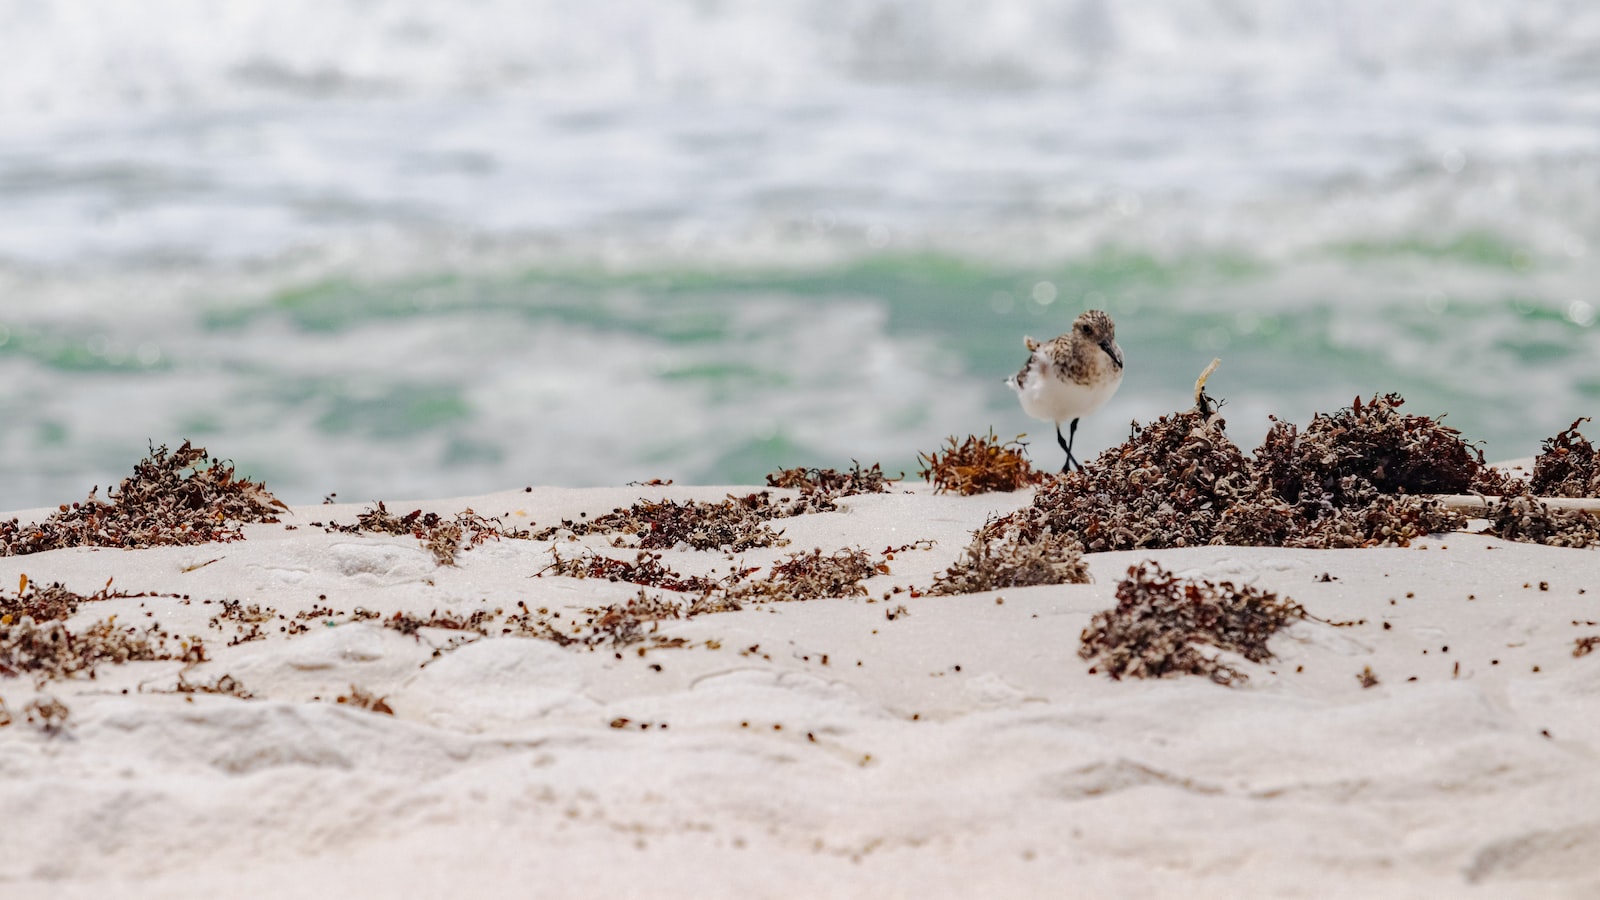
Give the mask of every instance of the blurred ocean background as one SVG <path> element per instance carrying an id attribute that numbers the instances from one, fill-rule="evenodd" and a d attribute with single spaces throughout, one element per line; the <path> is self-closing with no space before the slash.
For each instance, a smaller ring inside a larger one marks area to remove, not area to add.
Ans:
<path id="1" fill-rule="evenodd" d="M 657 477 L 697 483 L 753 483 L 778 465 L 871 463 L 915 473 L 915 456 L 951 435 L 1029 433 L 1037 462 L 1060 465 L 1050 426 L 1026 419 L 1001 381 L 1023 361 L 1022 335 L 1053 336 L 1088 306 L 1111 311 L 1130 367 L 1120 394 L 1077 435 L 1085 459 L 1126 437 L 1129 423 L 1188 406 L 1193 378 L 1214 355 L 1224 362 L 1211 383 L 1238 442 L 1252 449 L 1274 415 L 1300 423 L 1372 392 L 1401 391 L 1411 411 L 1443 415 L 1494 458 L 1521 456 L 1600 402 L 1600 5 L 1588 0 L 991 0 L 584 0 L 0 0 L 0 509 L 70 502 L 127 474 L 148 443 L 202 443 L 292 502 L 457 495 L 537 484 L 612 484 Z"/>

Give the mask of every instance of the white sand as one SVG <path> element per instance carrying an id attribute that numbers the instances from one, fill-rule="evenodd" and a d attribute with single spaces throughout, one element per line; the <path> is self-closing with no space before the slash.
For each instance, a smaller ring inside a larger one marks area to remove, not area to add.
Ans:
<path id="1" fill-rule="evenodd" d="M 249 526 L 244 543 L 143 551 L 73 550 L 0 560 L 0 583 L 14 588 L 20 574 L 90 593 L 112 577 L 118 589 L 190 595 L 87 604 L 70 623 L 159 621 L 172 632 L 205 636 L 213 660 L 186 673 L 192 683 L 230 673 L 259 699 L 147 693 L 174 686 L 180 663 L 133 663 L 44 687 L 72 710 L 67 733 L 51 736 L 20 720 L 32 681 L 0 678 L 0 694 L 19 721 L 0 731 L 0 897 L 416 896 L 683 897 L 1600 896 L 1600 653 L 1575 659 L 1572 643 L 1600 622 L 1600 555 L 1451 533 L 1409 549 L 1333 551 L 1215 548 L 1089 556 L 1095 583 L 953 597 L 880 597 L 894 585 L 927 587 L 987 515 L 1026 504 L 1029 495 L 948 498 L 918 486 L 909 492 L 846 499 L 847 511 L 779 521 L 794 545 L 737 555 L 754 566 L 799 549 L 883 548 L 932 538 L 934 549 L 901 552 L 864 598 L 785 604 L 662 624 L 693 647 L 614 655 L 532 639 L 491 638 L 433 658 L 454 632 L 426 631 L 421 641 L 368 622 L 340 625 L 233 646 L 207 623 L 222 598 L 269 605 L 289 616 L 326 598 L 333 609 L 457 613 L 526 603 L 572 610 L 633 597 L 633 585 L 532 575 L 549 563 L 550 543 L 506 540 L 477 547 L 444 569 L 411 537 L 328 534 L 308 521 L 353 522 L 361 506 L 299 508 L 283 525 Z M 1354 628 L 1302 622 L 1272 644 L 1279 658 L 1233 689 L 1198 678 L 1113 682 L 1077 658 L 1078 636 L 1130 565 L 1152 558 L 1185 575 L 1258 583 Z M 389 508 L 476 511 L 544 524 L 649 497 L 720 499 L 729 488 L 631 488 L 510 493 Z M 354 684 L 387 698 L 395 717 L 325 702 Z M 686 574 L 732 565 L 723 553 L 666 552 L 664 561 Z M 1364 690 L 1356 677 L 1367 666 L 1382 683 Z"/>

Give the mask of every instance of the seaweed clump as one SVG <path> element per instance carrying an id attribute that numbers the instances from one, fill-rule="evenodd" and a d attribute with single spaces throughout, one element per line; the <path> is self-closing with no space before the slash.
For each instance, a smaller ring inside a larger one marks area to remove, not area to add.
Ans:
<path id="1" fill-rule="evenodd" d="M 992 492 L 1010 492 L 1042 483 L 1046 474 L 1033 468 L 1021 451 L 1026 446 L 1017 439 L 1001 444 L 992 431 L 986 436 L 970 435 L 960 444 L 952 435 L 943 450 L 919 455 L 919 461 L 925 466 L 918 475 L 933 484 L 938 492 L 954 491 L 963 496 Z"/>
<path id="2" fill-rule="evenodd" d="M 896 480 L 885 476 L 880 465 L 875 463 L 870 469 L 863 469 L 858 462 L 854 462 L 852 470 L 845 472 L 830 468 L 795 468 L 778 470 L 765 476 L 769 487 L 799 490 L 807 512 L 825 512 L 837 510 L 835 501 L 844 497 L 874 493 L 887 493 L 890 485 Z"/>
<path id="3" fill-rule="evenodd" d="M 1483 464 L 1481 454 L 1433 418 L 1401 415 L 1399 396 L 1374 397 L 1331 415 L 1318 415 L 1303 435 L 1292 425 L 1277 421 L 1252 457 L 1246 457 L 1226 434 L 1224 420 L 1213 413 L 1211 399 L 1198 392 L 1196 407 L 1135 428 L 1127 442 L 1104 453 L 1083 471 L 1067 474 L 1038 491 L 1031 506 L 987 525 L 979 534 L 989 539 L 1014 528 L 1025 542 L 1049 533 L 1074 536 L 1088 552 L 1195 546 L 1214 544 L 1324 548 L 1406 545 L 1422 535 L 1461 528 L 1466 519 L 1426 493 L 1513 492 L 1513 480 Z"/>
<path id="4" fill-rule="evenodd" d="M 1400 413 L 1404 400 L 1397 394 L 1375 395 L 1364 405 L 1358 395 L 1350 407 L 1331 414 L 1316 414 L 1302 435 L 1292 424 L 1276 421 L 1255 457 L 1262 481 L 1272 494 L 1299 508 L 1311 520 L 1328 510 L 1365 506 L 1379 495 L 1416 494 L 1460 494 L 1474 491 L 1498 495 L 1506 492 L 1505 476 L 1486 466 L 1481 452 L 1462 440 L 1458 431 L 1431 417 Z"/>
<path id="5" fill-rule="evenodd" d="M 772 566 L 767 578 L 746 583 L 729 591 L 729 597 L 737 601 L 750 600 L 793 602 L 833 597 L 865 596 L 867 591 L 862 581 L 875 575 L 889 572 L 887 564 L 858 549 L 841 549 L 826 556 L 819 548 L 808 552 L 796 553 Z"/>
<path id="6" fill-rule="evenodd" d="M 1091 580 L 1083 558 L 1081 545 L 1074 537 L 1047 532 L 1032 540 L 1024 540 L 1016 529 L 997 538 L 988 538 L 980 529 L 959 560 L 938 577 L 927 593 L 934 595 L 953 595 L 1016 587 L 1051 584 L 1087 583 Z"/>
<path id="7" fill-rule="evenodd" d="M 757 547 L 784 546 L 789 542 L 767 524 L 771 520 L 809 512 L 805 499 L 785 502 L 774 501 L 769 492 L 763 491 L 714 503 L 694 501 L 679 503 L 670 500 L 643 501 L 592 519 L 567 520 L 531 535 L 535 540 L 550 540 L 563 530 L 576 537 L 594 534 L 617 534 L 632 536 L 640 549 L 671 549 L 683 543 L 696 550 L 726 550 L 737 552 Z M 620 536 L 612 542 L 614 546 L 625 546 L 625 541 Z"/>
<path id="8" fill-rule="evenodd" d="M 1273 659 L 1267 641 L 1288 623 L 1308 617 L 1304 608 L 1290 600 L 1250 586 L 1238 587 L 1229 582 L 1190 581 L 1180 579 L 1151 561 L 1129 568 L 1127 578 L 1117 584 L 1117 607 L 1096 614 L 1081 634 L 1079 656 L 1093 663 L 1090 673 L 1102 670 L 1111 677 L 1161 678 L 1182 675 L 1203 675 L 1222 685 L 1246 682 L 1248 675 L 1223 659 L 1218 651 L 1238 654 L 1250 662 L 1260 663 Z"/>
<path id="9" fill-rule="evenodd" d="M 259 484 L 236 476 L 233 465 L 209 457 L 205 449 L 193 447 L 187 440 L 176 452 L 163 445 L 150 450 L 150 455 L 137 464 L 133 475 L 123 480 L 117 489 L 108 492 L 109 501 L 98 500 L 96 487 L 83 502 L 64 505 L 43 523 L 22 525 L 15 519 L 0 524 L 0 556 L 15 556 L 79 546 L 135 548 L 243 540 L 242 523 L 277 522 L 277 513 L 288 508 Z"/>
<path id="10" fill-rule="evenodd" d="M 1593 446 L 1576 429 L 1589 418 L 1579 418 L 1570 427 L 1545 441 L 1540 454 L 1535 460 L 1529 488 L 1534 495 L 1581 498 L 1600 497 L 1600 461 Z"/>
<path id="11" fill-rule="evenodd" d="M 1481 452 L 1435 418 L 1400 413 L 1404 399 L 1393 393 L 1362 400 L 1358 395 L 1349 407 L 1330 414 L 1317 414 L 1303 434 L 1292 424 L 1276 420 L 1254 455 L 1258 491 L 1254 495 L 1227 511 L 1219 525 L 1218 542 L 1325 549 L 1387 545 L 1404 546 L 1427 534 L 1460 529 L 1465 517 L 1425 494 L 1506 493 L 1520 489 L 1513 478 L 1486 465 Z"/>
<path id="12" fill-rule="evenodd" d="M 1084 470 L 1067 474 L 1040 489 L 1031 506 L 987 525 L 980 533 L 992 536 L 1014 527 L 1024 541 L 1033 541 L 1048 533 L 1073 536 L 1088 552 L 1206 545 L 1212 542 L 1223 510 L 1258 493 L 1249 461 L 1226 434 L 1223 419 L 1196 409 L 1163 416 L 1145 427 L 1135 426 L 1128 442 L 1104 453 Z"/>
<path id="13" fill-rule="evenodd" d="M 528 539 L 528 531 L 505 525 L 499 518 L 487 518 L 467 509 L 448 519 L 436 513 L 415 510 L 402 516 L 396 516 L 388 511 L 384 502 L 378 501 L 374 506 L 358 514 L 356 524 L 352 526 L 329 523 L 324 530 L 354 534 L 362 531 L 398 535 L 411 535 L 419 540 L 441 566 L 456 566 L 457 554 L 492 539 L 506 538 Z"/>
<path id="14" fill-rule="evenodd" d="M 547 573 L 578 578 L 603 578 L 612 582 L 626 582 L 678 592 L 704 592 L 714 590 L 723 582 L 700 576 L 684 576 L 663 563 L 661 553 L 640 550 L 632 563 L 591 552 L 572 558 L 564 558 L 555 550 L 553 563 L 537 574 L 541 576 Z M 741 573 L 735 572 L 733 579 L 737 580 Z"/>
<path id="15" fill-rule="evenodd" d="M 1376 546 L 1409 546 L 1411 541 L 1431 534 L 1457 530 L 1465 524 L 1465 518 L 1433 499 L 1407 495 L 1378 495 L 1364 505 L 1333 509 L 1321 517 L 1305 523 L 1283 541 L 1282 546 L 1319 549 L 1356 548 Z"/>

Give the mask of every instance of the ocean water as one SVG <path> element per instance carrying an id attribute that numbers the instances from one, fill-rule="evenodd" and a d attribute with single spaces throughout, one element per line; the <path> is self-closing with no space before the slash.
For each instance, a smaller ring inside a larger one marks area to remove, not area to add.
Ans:
<path id="1" fill-rule="evenodd" d="M 1052 337 L 1089 306 L 1114 315 L 1129 367 L 1120 395 L 1079 429 L 1079 449 L 1091 455 L 1124 438 L 1130 423 L 1187 406 L 1197 372 L 1221 357 L 1210 387 L 1247 450 L 1275 416 L 1297 422 L 1374 392 L 1400 392 L 1414 411 L 1446 417 L 1494 458 L 1533 454 L 1542 439 L 1600 406 L 1600 5 L 1562 0 L 1154 0 L 1000 0 L 981 6 L 944 0 L 660 0 L 656 3 L 379 0 L 0 0 L 0 509 L 68 502 L 127 473 L 149 444 L 196 440 L 292 502 L 457 495 L 531 484 L 612 484 L 654 477 L 701 483 L 754 483 L 778 465 L 845 465 L 853 459 L 914 473 L 916 454 L 965 433 L 1026 434 L 1041 465 L 1060 464 L 1049 426 L 1026 419 L 1001 381 L 1023 361 L 1022 336 Z"/>

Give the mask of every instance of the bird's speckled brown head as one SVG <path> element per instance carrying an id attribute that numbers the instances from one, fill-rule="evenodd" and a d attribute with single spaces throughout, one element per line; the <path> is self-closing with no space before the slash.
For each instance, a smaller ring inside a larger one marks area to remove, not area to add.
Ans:
<path id="1" fill-rule="evenodd" d="M 1108 314 L 1100 310 L 1087 310 L 1078 316 L 1073 325 L 1073 330 L 1096 343 L 1115 340 L 1115 324 Z"/>
<path id="2" fill-rule="evenodd" d="M 1098 346 L 1110 355 L 1118 369 L 1122 368 L 1123 360 L 1120 348 L 1115 341 L 1115 324 L 1108 314 L 1100 310 L 1088 310 L 1079 315 L 1073 325 L 1073 335 L 1075 342 L 1084 342 Z"/>

